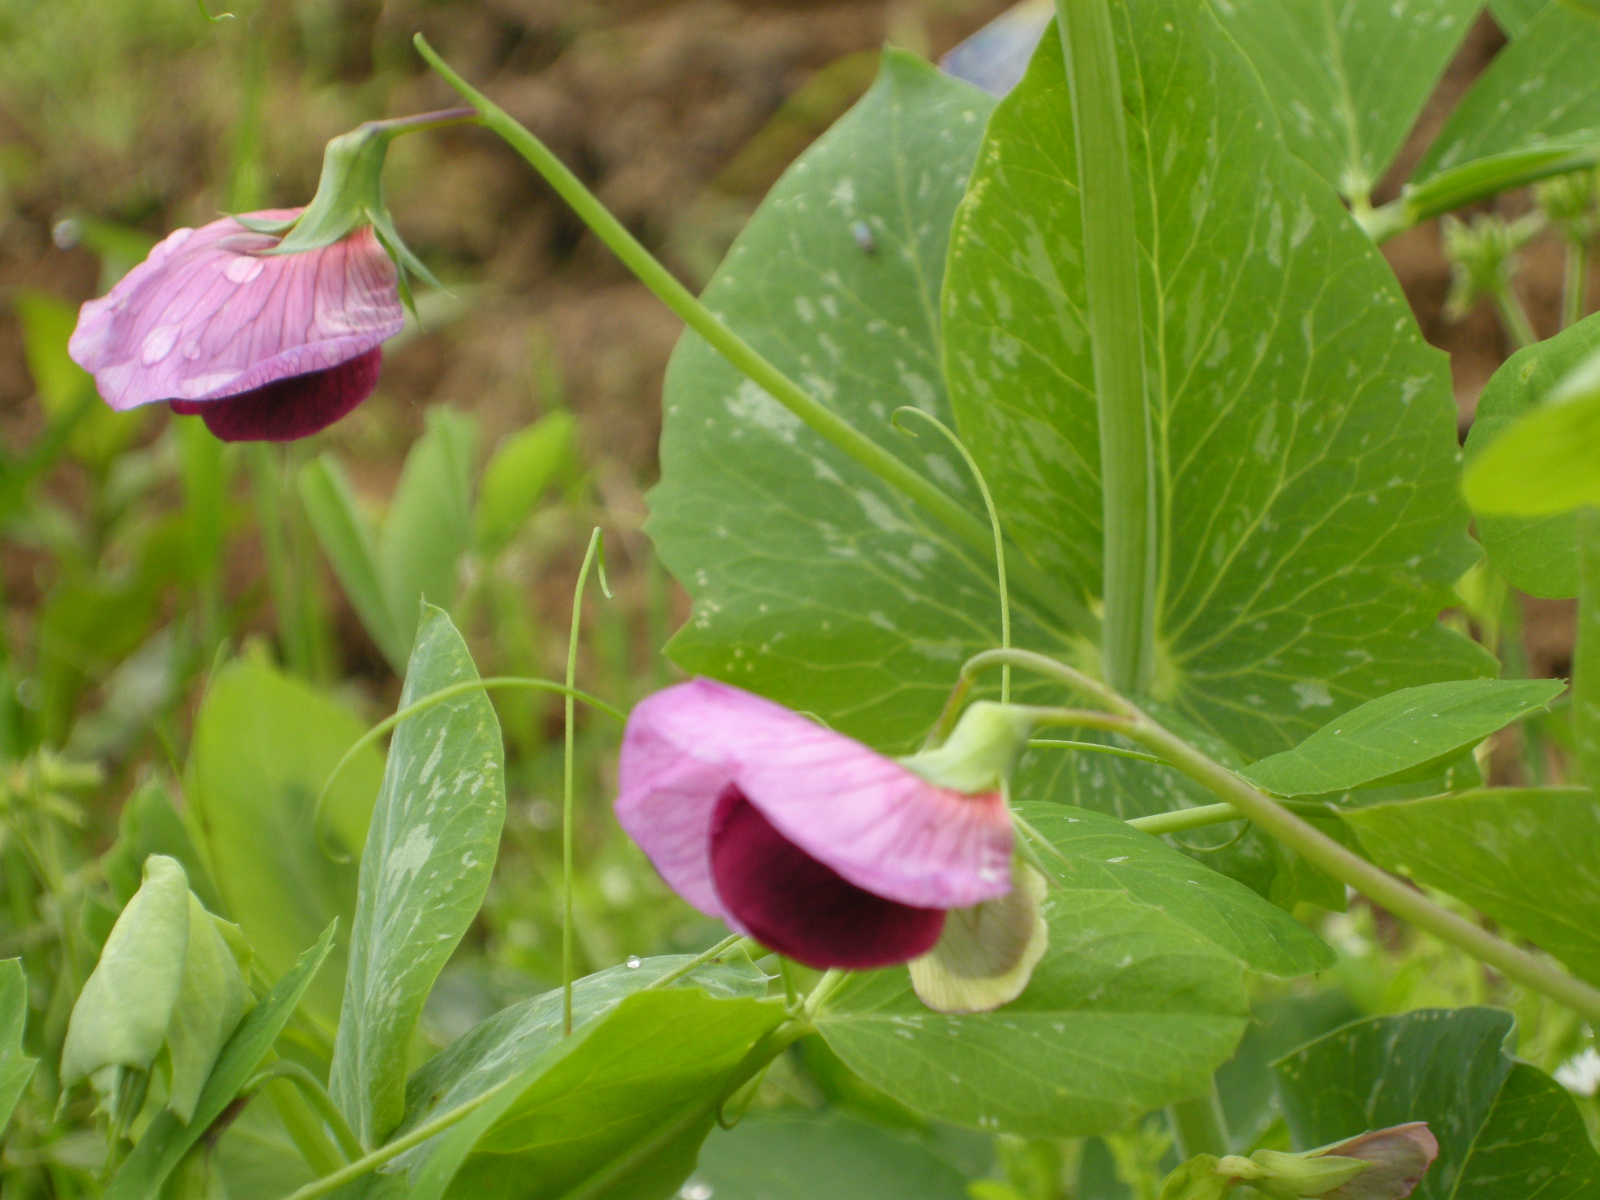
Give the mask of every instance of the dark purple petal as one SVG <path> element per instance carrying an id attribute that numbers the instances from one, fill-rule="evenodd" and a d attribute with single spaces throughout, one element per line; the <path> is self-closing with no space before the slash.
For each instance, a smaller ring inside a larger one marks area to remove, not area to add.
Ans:
<path id="1" fill-rule="evenodd" d="M 873 969 L 908 961 L 933 949 L 945 923 L 945 910 L 915 907 L 884 899 L 853 885 L 786 839 L 737 789 L 729 787 L 718 802 L 710 830 L 713 882 L 730 922 L 772 950 L 815 968 Z"/>
<path id="2" fill-rule="evenodd" d="M 205 401 L 172 400 L 169 405 L 176 414 L 201 416 L 209 430 L 222 441 L 292 441 L 312 435 L 341 419 L 368 397 L 375 388 L 381 365 L 381 349 L 376 348 L 332 368 L 283 379 L 240 395 Z"/>

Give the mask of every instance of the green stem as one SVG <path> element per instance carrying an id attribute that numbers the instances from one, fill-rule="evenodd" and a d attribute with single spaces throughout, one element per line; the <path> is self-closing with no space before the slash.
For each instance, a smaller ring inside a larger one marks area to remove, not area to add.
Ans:
<path id="1" fill-rule="evenodd" d="M 1589 255 L 1587 241 L 1579 237 L 1568 237 L 1563 290 L 1561 328 L 1565 329 L 1582 320 L 1585 314 Z"/>
<path id="2" fill-rule="evenodd" d="M 324 1124 L 307 1102 L 303 1094 L 286 1080 L 277 1086 L 267 1085 L 266 1092 L 280 1121 L 299 1154 L 315 1175 L 321 1175 L 343 1169 L 348 1160 L 330 1138 Z"/>
<path id="3" fill-rule="evenodd" d="M 1099 743 L 1069 740 L 1045 739 L 1030 739 L 1027 745 L 1031 748 L 1062 748 L 1085 752 L 1090 752 L 1161 765 L 1166 765 L 1163 760 L 1153 755 Z"/>
<path id="4" fill-rule="evenodd" d="M 573 1028 L 574 868 L 575 724 L 575 684 L 584 592 L 590 571 L 598 565 L 598 576 L 602 592 L 609 598 L 611 594 L 606 580 L 602 530 L 597 526 L 592 532 L 574 591 L 566 669 L 564 729 L 562 852 L 563 876 L 562 975 L 563 999 L 563 1033 L 570 1036 Z"/>
<path id="5" fill-rule="evenodd" d="M 829 968 L 807 994 L 801 1005 L 801 1013 L 808 1022 L 825 1009 L 826 1004 L 833 994 L 850 976 L 852 972 L 839 968 Z"/>
<path id="6" fill-rule="evenodd" d="M 1492 297 L 1504 327 L 1519 349 L 1525 348 L 1538 342 L 1539 338 L 1523 305 L 1508 281 L 1493 291 Z"/>
<path id="7" fill-rule="evenodd" d="M 1220 1157 L 1231 1153 L 1230 1141 L 1217 1093 L 1213 1087 L 1207 1094 L 1169 1106 L 1167 1113 L 1174 1134 L 1179 1158 L 1185 1160 L 1205 1153 Z"/>
<path id="8" fill-rule="evenodd" d="M 1235 773 L 1140 713 L 1129 735 L 1237 809 L 1240 813 L 1312 864 L 1405 920 L 1491 966 L 1512 981 L 1566 1005 L 1590 1022 L 1600 1022 L 1600 991 L 1491 934 L 1474 923 L 1444 909 L 1405 882 L 1385 872 L 1293 814 Z"/>
<path id="9" fill-rule="evenodd" d="M 657 261 L 541 141 L 467 83 L 442 60 L 419 34 L 414 40 L 420 55 L 482 116 L 484 125 L 501 137 L 535 169 L 587 225 L 660 300 L 736 368 L 834 446 L 943 522 L 967 546 L 985 555 L 991 554 L 989 530 L 969 511 L 925 477 L 807 393 L 718 318 Z M 1073 631 L 1093 633 L 1097 624 L 1084 606 L 1070 597 L 1055 579 L 1021 561 L 1013 569 L 1013 581 L 1025 589 L 1032 603 L 1060 617 Z"/>
<path id="10" fill-rule="evenodd" d="M 333 1134 L 346 1162 L 361 1156 L 363 1147 L 342 1113 L 320 1080 L 305 1066 L 292 1060 L 282 1059 L 257 1073 L 240 1091 L 248 1096 L 275 1079 L 285 1080 L 295 1085 L 301 1095 L 315 1110 Z"/>
<path id="11" fill-rule="evenodd" d="M 307 1184 L 287 1196 L 283 1200 L 316 1200 L 371 1172 L 416 1146 L 461 1122 L 520 1076 L 514 1076 L 473 1098 L 339 1169 Z"/>
<path id="12" fill-rule="evenodd" d="M 1494 968 L 1514 982 L 1564 1004 L 1592 1023 L 1600 1021 L 1600 991 L 1429 900 L 1423 893 L 1372 864 L 1300 818 L 1243 778 L 1169 731 L 1104 684 L 1067 665 L 1030 651 L 987 651 L 970 659 L 962 669 L 962 681 L 968 681 L 982 670 L 1005 661 L 1066 684 L 1110 710 L 1095 727 L 1112 729 L 1139 743 L 1206 788 L 1247 819 L 1318 868 L 1406 921 Z M 1055 710 L 1064 724 L 1083 715 L 1069 710 Z"/>
<path id="13" fill-rule="evenodd" d="M 1590 507 L 1578 512 L 1579 561 L 1580 565 L 1579 605 L 1573 686 L 1573 716 L 1577 763 L 1582 780 L 1592 788 L 1600 788 L 1600 510 Z"/>
<path id="14" fill-rule="evenodd" d="M 651 990 L 668 986 L 731 950 L 737 943 L 750 941 L 741 934 L 733 934 L 719 942 L 690 961 L 674 969 L 648 984 L 643 990 Z"/>
<path id="15" fill-rule="evenodd" d="M 1149 834 L 1161 835 L 1246 819 L 1233 805 L 1224 803 L 1196 807 L 1129 819 L 1126 824 Z"/>
<path id="16" fill-rule="evenodd" d="M 1123 100 L 1112 20 L 1112 5 L 1121 8 L 1122 0 L 1057 0 L 1058 25 L 1065 53 L 1076 142 L 1083 227 L 1084 276 L 1098 418 L 1103 512 L 1104 561 L 1102 654 L 1107 681 L 1124 694 L 1142 695 L 1154 668 L 1154 497 L 1140 283 L 1141 268 Z"/>

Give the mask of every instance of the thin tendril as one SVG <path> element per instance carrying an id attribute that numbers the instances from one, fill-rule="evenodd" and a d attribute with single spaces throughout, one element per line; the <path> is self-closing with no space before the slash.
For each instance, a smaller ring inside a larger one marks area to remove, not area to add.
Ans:
<path id="1" fill-rule="evenodd" d="M 1154 755 L 1093 742 L 1050 739 L 1029 739 L 1028 747 L 1051 748 L 1059 748 L 1098 753 L 1165 766 L 1166 761 Z"/>
<path id="2" fill-rule="evenodd" d="M 601 591 L 609 600 L 612 596 L 606 576 L 602 529 L 597 526 L 592 533 L 575 587 L 567 659 L 565 695 L 562 846 L 563 878 L 562 980 L 563 992 L 563 1036 L 571 1035 L 573 1025 L 573 942 L 574 920 L 573 878 L 575 731 L 575 682 L 584 590 L 591 567 L 596 567 Z"/>
<path id="3" fill-rule="evenodd" d="M 225 21 L 235 19 L 236 14 L 229 12 L 224 12 L 213 16 L 207 9 L 205 0 L 197 0 L 197 6 L 204 19 L 213 24 L 219 24 Z"/>
<path id="4" fill-rule="evenodd" d="M 380 721 L 354 742 L 328 775 L 313 806 L 312 823 L 319 850 L 332 861 L 342 864 L 352 862 L 354 858 L 343 850 L 327 843 L 323 818 L 328 796 L 334 783 L 355 757 L 401 723 L 453 697 L 475 690 L 520 689 L 565 693 L 620 721 L 626 721 L 626 714 L 606 701 L 549 680 L 527 677 L 490 677 L 457 682 L 424 696 Z"/>
<path id="5" fill-rule="evenodd" d="M 915 415 L 928 422 L 944 436 L 963 458 L 973 475 L 985 505 L 993 537 L 1001 620 L 1001 648 L 1008 651 L 1011 646 L 1011 618 L 1003 533 L 996 506 L 984 475 L 974 457 L 955 432 L 932 414 L 913 406 L 901 406 L 891 414 L 891 422 L 896 428 L 912 437 L 918 436 L 901 422 L 904 415 Z M 1001 703 L 1010 703 L 1011 668 L 1008 663 L 1002 668 Z"/>

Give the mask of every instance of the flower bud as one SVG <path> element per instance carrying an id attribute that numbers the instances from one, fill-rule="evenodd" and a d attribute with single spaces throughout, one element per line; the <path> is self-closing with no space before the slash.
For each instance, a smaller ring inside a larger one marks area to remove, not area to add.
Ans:
<path id="1" fill-rule="evenodd" d="M 114 1130 L 125 1128 L 142 1104 L 151 1073 L 159 1068 L 167 1079 L 167 1107 L 187 1123 L 222 1048 L 253 1002 L 244 978 L 250 954 L 237 928 L 212 916 L 189 889 L 184 869 L 175 859 L 154 854 L 145 861 L 142 885 L 115 922 L 98 962 L 72 1012 L 60 1066 L 63 1092 L 87 1077 L 112 1113 Z"/>
<path id="2" fill-rule="evenodd" d="M 1048 947 L 1048 927 L 1041 912 L 1047 895 L 1047 881 L 1029 864 L 1013 860 L 1013 887 L 1007 895 L 967 908 L 949 911 L 938 942 L 932 951 L 908 963 L 915 994 L 930 1008 L 943 1013 L 973 1013 L 990 1011 L 1016 999 L 1025 989 L 1032 973 Z"/>
<path id="3" fill-rule="evenodd" d="M 899 760 L 902 765 L 938 786 L 969 794 L 997 791 L 1009 777 L 1026 744 L 1035 723 L 1035 716 L 1025 708 L 979 700 L 968 707 L 948 739 L 940 746 Z"/>

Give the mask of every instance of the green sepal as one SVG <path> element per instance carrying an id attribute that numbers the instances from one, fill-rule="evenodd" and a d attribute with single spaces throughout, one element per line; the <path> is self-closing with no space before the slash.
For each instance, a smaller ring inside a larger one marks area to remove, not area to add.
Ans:
<path id="1" fill-rule="evenodd" d="M 941 746 L 899 759 L 902 765 L 938 786 L 970 794 L 996 791 L 1009 778 L 1035 724 L 1034 713 L 1028 708 L 978 700 L 966 710 L 948 739 Z"/>

